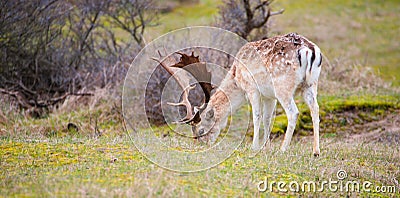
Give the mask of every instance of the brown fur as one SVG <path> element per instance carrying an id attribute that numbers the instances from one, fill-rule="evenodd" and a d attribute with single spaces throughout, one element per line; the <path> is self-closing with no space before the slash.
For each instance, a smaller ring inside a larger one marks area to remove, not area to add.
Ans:
<path id="1" fill-rule="evenodd" d="M 237 55 L 232 67 L 216 92 L 211 98 L 209 104 L 204 112 L 200 116 L 202 121 L 193 129 L 204 132 L 206 129 L 214 142 L 220 131 L 225 127 L 228 114 L 232 107 L 234 112 L 243 102 L 246 94 L 253 108 L 253 121 L 254 127 L 253 146 L 254 150 L 259 148 L 259 129 L 262 118 L 264 124 L 264 141 L 268 141 L 271 123 L 272 114 L 275 107 L 275 101 L 278 101 L 284 109 L 288 118 L 288 125 L 284 140 L 281 149 L 286 150 L 289 145 L 296 123 L 297 117 L 299 113 L 296 105 L 294 102 L 294 95 L 297 89 L 301 89 L 305 100 L 311 111 L 314 129 L 314 145 L 313 147 L 314 155 L 319 155 L 319 109 L 316 96 L 321 57 L 319 48 L 304 37 L 295 33 L 291 33 L 286 35 L 273 37 L 268 39 L 248 43 L 241 48 Z M 215 112 L 213 118 L 209 118 L 205 115 L 211 111 Z M 312 67 L 315 60 L 319 60 L 317 69 Z"/>

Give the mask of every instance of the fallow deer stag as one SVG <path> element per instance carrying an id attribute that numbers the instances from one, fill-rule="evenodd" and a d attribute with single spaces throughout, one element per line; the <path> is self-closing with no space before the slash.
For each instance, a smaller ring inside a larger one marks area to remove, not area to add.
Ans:
<path id="1" fill-rule="evenodd" d="M 319 142 L 319 107 L 317 101 L 317 92 L 318 80 L 321 69 L 322 55 L 319 47 L 304 37 L 295 33 L 291 33 L 283 36 L 277 36 L 267 39 L 248 43 L 241 48 L 237 54 L 234 62 L 227 75 L 213 95 L 205 100 L 203 106 L 194 108 L 190 105 L 188 97 L 190 89 L 185 89 L 182 102 L 175 105 L 186 105 L 188 115 L 179 122 L 184 123 L 191 124 L 193 133 L 202 140 L 207 140 L 215 141 L 221 130 L 225 128 L 230 111 L 234 112 L 238 108 L 245 102 L 245 98 L 247 95 L 252 107 L 254 130 L 252 149 L 260 149 L 259 136 L 260 124 L 262 120 L 264 124 L 264 142 L 269 141 L 271 123 L 277 100 L 284 109 L 288 119 L 288 124 L 284 139 L 280 149 L 284 151 L 288 149 L 296 124 L 297 119 L 299 112 L 294 100 L 294 96 L 297 91 L 301 92 L 304 99 L 310 109 L 313 125 L 314 138 L 313 145 L 313 152 L 314 156 L 320 155 Z M 202 86 L 205 95 L 210 94 L 211 89 L 206 89 Z"/>

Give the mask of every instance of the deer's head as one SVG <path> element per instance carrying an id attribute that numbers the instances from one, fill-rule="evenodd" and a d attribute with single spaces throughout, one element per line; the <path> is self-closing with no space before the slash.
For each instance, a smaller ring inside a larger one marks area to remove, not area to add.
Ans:
<path id="1" fill-rule="evenodd" d="M 218 123 L 218 117 L 216 110 L 210 105 L 208 105 L 205 109 L 200 115 L 199 118 L 200 116 L 199 122 L 195 125 L 192 126 L 192 128 L 193 134 L 197 134 L 196 135 L 200 141 L 204 141 L 208 142 L 209 141 L 214 142 L 218 136 L 220 131 L 220 127 Z"/>
<path id="2" fill-rule="evenodd" d="M 161 65 L 168 72 L 174 77 L 176 81 L 183 90 L 182 98 L 179 103 L 168 103 L 169 105 L 176 106 L 185 106 L 186 110 L 186 116 L 175 123 L 188 124 L 192 127 L 193 136 L 197 139 L 201 141 L 214 141 L 217 136 L 218 128 L 215 126 L 216 120 L 214 109 L 209 103 L 213 87 L 211 84 L 211 72 L 208 71 L 206 66 L 204 63 L 200 63 L 198 56 L 194 56 L 193 51 L 190 56 L 186 54 L 182 53 L 177 53 L 181 55 L 180 62 L 177 63 L 171 66 L 167 66 L 158 61 Z M 196 85 L 186 85 L 180 77 L 174 74 L 176 73 L 170 68 L 180 68 L 185 70 L 191 74 L 195 78 L 202 89 L 204 93 L 204 98 L 200 106 L 194 106 L 190 103 L 189 99 L 189 95 L 190 91 L 194 89 Z"/>

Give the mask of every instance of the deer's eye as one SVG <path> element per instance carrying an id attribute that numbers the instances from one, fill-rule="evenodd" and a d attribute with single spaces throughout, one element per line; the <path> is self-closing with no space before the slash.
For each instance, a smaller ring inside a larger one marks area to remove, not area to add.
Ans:
<path id="1" fill-rule="evenodd" d="M 213 109 L 211 109 L 206 113 L 206 117 L 207 119 L 212 118 L 214 117 L 214 113 Z"/>

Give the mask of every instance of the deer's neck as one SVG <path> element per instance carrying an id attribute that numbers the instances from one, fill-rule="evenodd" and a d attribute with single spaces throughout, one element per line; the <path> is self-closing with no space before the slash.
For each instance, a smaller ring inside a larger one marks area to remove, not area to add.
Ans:
<path id="1" fill-rule="evenodd" d="M 227 118 L 231 112 L 233 113 L 242 105 L 245 100 L 245 94 L 243 90 L 238 86 L 235 80 L 231 70 L 221 83 L 221 84 L 217 90 L 212 96 L 209 103 L 214 109 L 214 113 L 216 111 L 217 119 L 220 123 L 221 128 L 224 128 L 226 124 Z"/>

